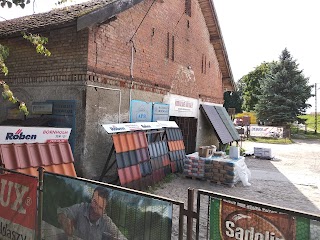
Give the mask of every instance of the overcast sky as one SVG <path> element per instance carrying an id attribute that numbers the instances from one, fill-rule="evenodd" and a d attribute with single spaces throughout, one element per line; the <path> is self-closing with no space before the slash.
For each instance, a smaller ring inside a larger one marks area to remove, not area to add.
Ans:
<path id="1" fill-rule="evenodd" d="M 320 35 L 319 31 L 320 17 L 320 0 L 213 0 L 216 10 L 234 78 L 236 82 L 243 76 L 247 74 L 264 61 L 268 62 L 277 60 L 283 49 L 287 48 L 299 65 L 305 76 L 309 78 L 309 83 L 313 85 L 316 81 L 320 89 L 320 68 L 317 60 L 320 56 Z M 0 16 L 9 19 L 20 16 L 33 13 L 32 0 L 25 10 L 21 10 L 15 7 L 10 10 L 6 9 L 0 8 Z M 35 12 L 50 10 L 58 0 L 35 0 Z M 311 98 L 309 101 L 313 106 L 309 111 L 314 111 L 314 104 L 315 99 Z M 318 112 L 320 108 L 320 90 L 318 90 Z"/>

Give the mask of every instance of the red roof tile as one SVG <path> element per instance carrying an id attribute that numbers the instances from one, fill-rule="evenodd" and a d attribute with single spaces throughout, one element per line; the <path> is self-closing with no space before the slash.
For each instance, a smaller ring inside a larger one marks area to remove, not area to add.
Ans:
<path id="1" fill-rule="evenodd" d="M 118 153 L 123 152 L 125 152 L 138 149 L 145 148 L 149 145 L 147 145 L 146 133 L 144 132 L 137 132 L 135 133 L 124 133 L 116 134 L 112 135 L 113 140 L 116 152 Z"/>
<path id="2" fill-rule="evenodd" d="M 37 168 L 42 166 L 47 171 L 72 176 L 76 176 L 76 175 L 73 163 L 74 161 L 73 157 L 69 143 L 63 142 L 56 142 L 52 143 L 43 143 L 21 144 L 0 144 L 0 163 L 5 165 L 3 166 L 10 170 L 14 170 L 35 176 L 38 176 Z"/>

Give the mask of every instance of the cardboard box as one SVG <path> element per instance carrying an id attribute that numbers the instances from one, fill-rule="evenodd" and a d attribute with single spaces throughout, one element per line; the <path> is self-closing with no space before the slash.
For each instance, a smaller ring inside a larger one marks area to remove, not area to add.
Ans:
<path id="1" fill-rule="evenodd" d="M 215 148 L 211 145 L 212 146 L 200 146 L 199 149 L 199 157 L 208 158 L 212 156 Z"/>

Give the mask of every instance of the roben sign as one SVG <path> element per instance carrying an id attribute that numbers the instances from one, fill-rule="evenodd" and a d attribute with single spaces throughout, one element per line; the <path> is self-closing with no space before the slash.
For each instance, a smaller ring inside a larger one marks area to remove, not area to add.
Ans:
<path id="1" fill-rule="evenodd" d="M 36 207 L 37 199 L 37 178 L 18 174 L 2 174 L 0 177 L 0 239 L 7 240 L 11 239 L 20 240 L 30 240 L 34 239 L 35 233 L 37 211 Z"/>
<path id="2" fill-rule="evenodd" d="M 58 142 L 67 142 L 69 138 L 71 132 L 71 128 L 63 128 L 29 127 L 24 127 L 18 126 L 20 127 L 10 126 L 0 126 L 0 144 L 9 144 L 13 143 L 17 144 L 28 143 L 35 143 Z"/>

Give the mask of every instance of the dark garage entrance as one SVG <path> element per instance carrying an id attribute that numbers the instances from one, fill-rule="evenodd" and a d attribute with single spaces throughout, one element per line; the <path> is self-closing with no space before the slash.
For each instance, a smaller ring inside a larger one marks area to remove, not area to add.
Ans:
<path id="1" fill-rule="evenodd" d="M 189 154 L 195 152 L 196 144 L 197 124 L 197 120 L 196 118 L 188 117 L 179 117 L 171 116 L 170 119 L 170 121 L 175 121 L 181 130 L 183 135 L 183 139 L 184 141 L 186 154 Z"/>

